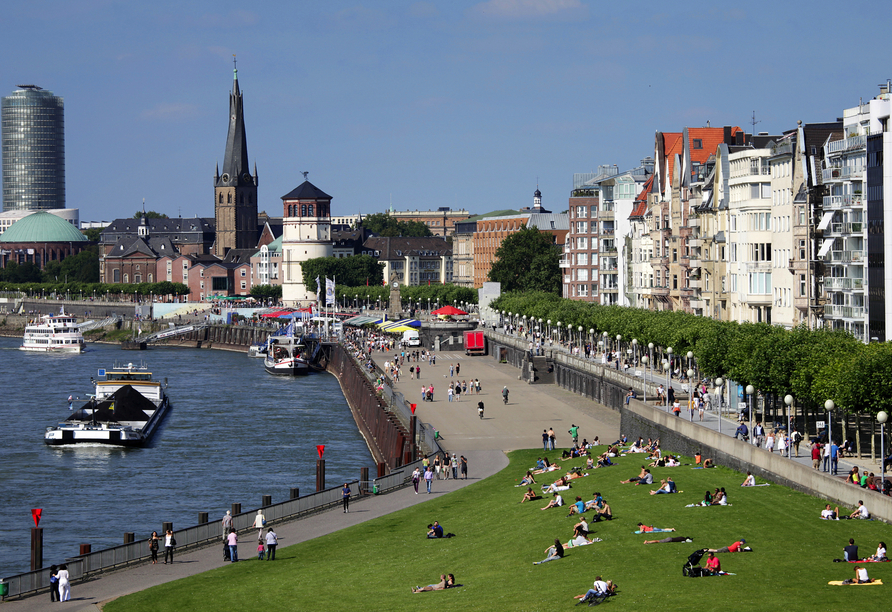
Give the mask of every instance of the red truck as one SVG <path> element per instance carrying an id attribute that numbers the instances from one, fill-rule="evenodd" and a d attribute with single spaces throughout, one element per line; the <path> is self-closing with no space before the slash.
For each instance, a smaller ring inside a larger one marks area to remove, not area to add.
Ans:
<path id="1" fill-rule="evenodd" d="M 486 341 L 484 331 L 465 331 L 464 336 L 465 350 L 467 355 L 486 355 Z"/>

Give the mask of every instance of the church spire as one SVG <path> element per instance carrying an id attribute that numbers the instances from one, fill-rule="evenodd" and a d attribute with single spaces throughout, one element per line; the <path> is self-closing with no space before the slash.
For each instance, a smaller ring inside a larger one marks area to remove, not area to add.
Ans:
<path id="1" fill-rule="evenodd" d="M 235 55 L 233 55 L 234 69 L 233 87 L 230 96 L 230 118 L 223 165 L 223 173 L 220 179 L 220 185 L 236 186 L 248 184 L 252 184 L 253 180 L 250 174 L 250 168 L 247 148 L 242 95 L 239 88 Z"/>

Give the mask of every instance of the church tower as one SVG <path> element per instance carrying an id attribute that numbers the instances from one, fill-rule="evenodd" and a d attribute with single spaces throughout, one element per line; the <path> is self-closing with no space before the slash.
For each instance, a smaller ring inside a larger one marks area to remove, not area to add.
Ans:
<path id="1" fill-rule="evenodd" d="M 251 248 L 256 246 L 258 235 L 257 206 L 257 195 L 258 179 L 255 165 L 253 176 L 250 172 L 247 148 L 242 95 L 239 88 L 237 70 L 237 66 L 234 70 L 234 78 L 230 101 L 229 125 L 224 158 L 222 175 L 218 166 L 215 173 L 215 209 L 216 231 L 215 254 L 222 258 L 231 248 Z"/>

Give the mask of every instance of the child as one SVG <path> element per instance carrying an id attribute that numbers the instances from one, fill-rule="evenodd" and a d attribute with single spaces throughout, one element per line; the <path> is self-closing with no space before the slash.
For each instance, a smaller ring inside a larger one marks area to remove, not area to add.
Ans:
<path id="1" fill-rule="evenodd" d="M 265 550 L 264 543 L 261 541 L 259 541 L 257 550 L 258 554 L 258 560 L 264 560 Z"/>

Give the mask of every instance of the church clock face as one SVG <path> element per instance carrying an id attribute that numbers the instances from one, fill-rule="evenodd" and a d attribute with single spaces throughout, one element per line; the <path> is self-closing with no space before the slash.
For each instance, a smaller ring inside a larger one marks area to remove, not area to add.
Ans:
<path id="1" fill-rule="evenodd" d="M 247 173 L 245 173 L 242 178 L 246 184 L 251 184 L 253 181 L 251 176 Z"/>
<path id="2" fill-rule="evenodd" d="M 230 177 L 229 176 L 227 173 L 224 173 L 221 177 L 221 181 L 225 183 L 228 182 L 229 182 Z"/>

